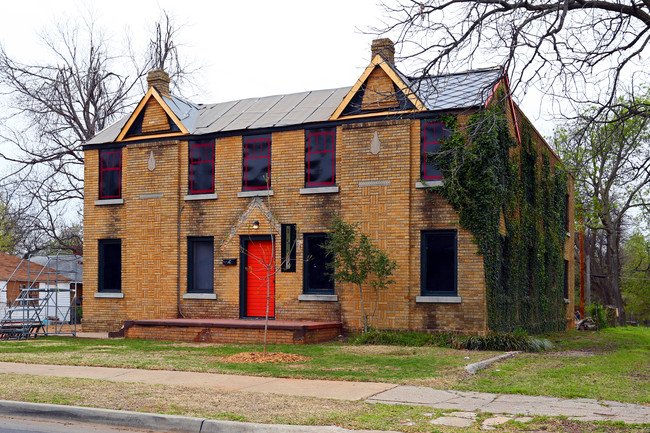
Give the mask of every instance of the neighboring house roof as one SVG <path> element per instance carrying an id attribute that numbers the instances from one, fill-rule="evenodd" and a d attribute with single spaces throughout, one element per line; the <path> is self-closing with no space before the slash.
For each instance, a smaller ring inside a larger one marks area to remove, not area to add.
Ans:
<path id="1" fill-rule="evenodd" d="M 54 282 L 57 278 L 54 269 L 44 267 L 37 263 L 31 262 L 0 251 L 0 281 L 8 281 L 9 279 L 19 281 L 32 281 L 47 282 L 49 277 L 49 282 Z M 58 279 L 59 282 L 69 282 L 70 278 L 59 274 Z M 16 268 L 20 265 L 19 269 Z"/>
<path id="2" fill-rule="evenodd" d="M 83 280 L 83 259 L 81 256 L 66 254 L 67 255 L 53 256 L 33 256 L 29 259 L 34 263 L 37 263 L 43 266 L 47 264 L 49 258 L 49 267 L 56 271 L 59 275 L 67 278 L 72 282 L 76 282 L 81 283 Z"/>
<path id="3" fill-rule="evenodd" d="M 172 95 L 158 94 L 169 108 L 191 135 L 197 135 L 297 125 L 329 121 L 353 87 L 345 87 L 336 89 L 322 90 L 238 100 L 214 104 L 195 104 Z M 389 69 L 393 71 L 406 86 L 424 105 L 425 110 L 436 111 L 469 108 L 483 105 L 488 99 L 495 85 L 503 76 L 503 69 L 499 67 L 476 70 L 459 73 L 421 78 L 409 78 L 402 74 L 391 64 L 387 64 Z M 103 130 L 85 144 L 94 145 L 115 142 L 131 117 L 126 116 Z"/>

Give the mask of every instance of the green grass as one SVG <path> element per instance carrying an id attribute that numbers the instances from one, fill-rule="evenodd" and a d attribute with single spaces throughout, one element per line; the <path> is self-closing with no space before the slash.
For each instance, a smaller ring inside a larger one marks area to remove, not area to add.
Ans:
<path id="1" fill-rule="evenodd" d="M 431 386 L 439 388 L 490 392 L 556 396 L 568 398 L 581 397 L 650 404 L 650 328 L 610 328 L 597 332 L 567 332 L 547 336 L 554 344 L 553 350 L 541 353 L 525 353 L 498 363 L 470 377 L 463 369 L 468 364 L 495 356 L 500 352 L 472 351 L 433 347 L 355 345 L 338 343 L 300 346 L 270 345 L 268 351 L 300 354 L 312 358 L 306 362 L 277 364 L 252 364 L 224 362 L 222 357 L 242 352 L 261 351 L 261 345 L 234 345 L 190 344 L 140 340 L 98 340 L 52 337 L 26 341 L 0 342 L 0 361 L 196 371 L 281 377 L 388 382 Z"/>
<path id="2" fill-rule="evenodd" d="M 171 343 L 147 340 L 94 340 L 59 337 L 49 337 L 28 341 L 0 343 L 0 361 L 64 364 L 196 371 L 281 377 L 391 382 L 421 380 L 461 373 L 466 364 L 494 356 L 495 352 L 472 352 L 433 347 L 414 348 L 410 347 L 374 346 L 358 346 L 336 343 L 320 345 L 290 346 L 286 345 L 269 345 L 269 351 L 299 354 L 310 357 L 311 361 L 288 364 L 253 364 L 224 362 L 221 357 L 243 352 L 262 351 L 261 345 L 223 345 Z"/>
<path id="3" fill-rule="evenodd" d="M 457 389 L 490 392 L 558 396 L 568 398 L 592 398 L 650 404 L 650 328 L 611 328 L 596 332 L 573 332 L 549 335 L 555 346 L 553 351 L 537 354 L 523 354 L 505 362 L 496 364 L 467 381 L 458 384 Z"/>

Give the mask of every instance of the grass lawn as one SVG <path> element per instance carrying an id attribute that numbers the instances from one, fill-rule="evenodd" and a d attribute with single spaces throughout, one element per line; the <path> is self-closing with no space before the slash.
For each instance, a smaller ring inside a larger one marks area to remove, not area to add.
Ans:
<path id="1" fill-rule="evenodd" d="M 638 403 L 650 405 L 650 329 L 628 327 L 592 332 L 568 332 L 548 336 L 556 344 L 552 351 L 539 354 L 524 354 L 496 364 L 470 377 L 463 368 L 467 364 L 495 356 L 499 352 L 480 352 L 430 347 L 363 346 L 335 343 L 320 345 L 294 346 L 272 345 L 270 351 L 300 354 L 312 358 L 306 362 L 275 364 L 252 364 L 225 362 L 220 358 L 241 352 L 262 350 L 258 345 L 222 345 L 175 343 L 143 340 L 98 340 L 55 337 L 24 341 L 0 341 L 0 361 L 196 371 L 286 377 L 386 382 L 432 386 L 436 388 L 537 395 L 548 395 L 567 398 L 584 397 Z"/>
<path id="2" fill-rule="evenodd" d="M 0 382 L 0 393 L 3 399 L 22 401 L 160 413 L 228 420 L 275 424 L 319 425 L 335 425 L 352 429 L 390 430 L 409 433 L 421 432 L 442 433 L 482 433 L 480 423 L 489 414 L 479 414 L 473 426 L 463 428 L 435 426 L 430 423 L 432 419 L 442 416 L 449 412 L 421 406 L 372 404 L 363 402 L 286 396 L 259 393 L 205 389 L 199 390 L 190 387 L 119 383 L 96 380 L 5 374 Z M 497 433 L 510 432 L 635 433 L 647 433 L 648 425 L 626 425 L 622 423 L 580 422 L 560 418 L 536 417 L 530 423 L 512 422 L 497 428 Z"/>
<path id="3" fill-rule="evenodd" d="M 626 327 L 607 329 L 597 332 L 572 332 L 549 335 L 554 344 L 553 351 L 536 354 L 529 353 L 520 355 L 507 361 L 493 365 L 475 376 L 456 385 L 455 389 L 515 394 L 548 395 L 569 398 L 593 398 L 650 405 L 650 328 L 642 328 Z"/>

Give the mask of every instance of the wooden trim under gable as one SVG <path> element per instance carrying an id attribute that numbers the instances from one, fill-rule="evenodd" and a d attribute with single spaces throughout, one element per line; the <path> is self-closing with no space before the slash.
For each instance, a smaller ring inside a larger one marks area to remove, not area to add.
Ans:
<path id="1" fill-rule="evenodd" d="M 380 67 L 386 74 L 413 104 L 417 109 L 412 111 L 426 111 L 425 105 L 417 96 L 395 72 L 392 68 L 388 66 L 382 56 L 377 54 L 348 93 L 332 115 L 329 120 L 336 120 L 340 118 L 341 114 L 349 104 L 361 87 L 366 81 L 375 68 Z M 365 117 L 366 115 L 361 115 L 349 116 L 350 118 L 355 117 Z M 376 113 L 371 114 L 376 116 Z"/>
<path id="2" fill-rule="evenodd" d="M 189 132 L 178 118 L 164 101 L 162 97 L 154 87 L 150 87 L 147 92 L 131 115 L 126 123 L 122 128 L 115 142 L 125 141 L 129 141 L 137 139 L 148 138 L 172 137 L 189 134 Z M 181 132 L 175 132 L 160 134 L 156 134 L 152 135 L 144 134 L 137 137 L 125 138 L 126 135 L 141 112 L 152 97 L 158 102 L 172 122 L 173 121 L 177 125 Z"/>

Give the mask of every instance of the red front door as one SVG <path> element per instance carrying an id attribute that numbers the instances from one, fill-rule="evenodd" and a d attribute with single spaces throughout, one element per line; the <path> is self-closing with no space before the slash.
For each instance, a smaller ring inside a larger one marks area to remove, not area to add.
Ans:
<path id="1" fill-rule="evenodd" d="M 271 240 L 253 240 L 248 242 L 246 254 L 247 267 L 246 272 L 246 316 L 251 317 L 265 317 L 266 313 L 267 289 L 269 294 L 269 317 L 274 318 L 274 267 L 273 246 Z"/>

